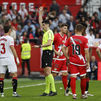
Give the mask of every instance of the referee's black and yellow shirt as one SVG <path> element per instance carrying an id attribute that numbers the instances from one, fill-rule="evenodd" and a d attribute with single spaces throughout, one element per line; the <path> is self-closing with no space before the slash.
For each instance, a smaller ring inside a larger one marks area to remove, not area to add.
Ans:
<path id="1" fill-rule="evenodd" d="M 51 42 L 51 46 L 44 47 L 41 49 L 46 50 L 52 50 L 52 46 L 54 38 L 54 36 L 53 31 L 49 29 L 48 31 L 44 32 L 43 38 L 42 41 L 42 45 L 47 44 L 48 40 L 49 40 L 53 41 Z"/>

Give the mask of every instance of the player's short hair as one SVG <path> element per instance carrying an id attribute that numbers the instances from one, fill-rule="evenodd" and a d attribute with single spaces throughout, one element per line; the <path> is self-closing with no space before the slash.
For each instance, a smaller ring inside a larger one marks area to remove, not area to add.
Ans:
<path id="1" fill-rule="evenodd" d="M 62 27 L 67 26 L 68 28 L 68 25 L 64 23 L 59 27 Z"/>
<path id="2" fill-rule="evenodd" d="M 42 23 L 49 24 L 49 20 L 43 20 Z"/>
<path id="3" fill-rule="evenodd" d="M 4 26 L 4 32 L 7 33 L 8 33 L 11 28 L 11 26 Z"/>
<path id="4" fill-rule="evenodd" d="M 78 32 L 82 32 L 84 30 L 84 26 L 81 24 L 77 24 L 75 28 L 76 31 Z"/>

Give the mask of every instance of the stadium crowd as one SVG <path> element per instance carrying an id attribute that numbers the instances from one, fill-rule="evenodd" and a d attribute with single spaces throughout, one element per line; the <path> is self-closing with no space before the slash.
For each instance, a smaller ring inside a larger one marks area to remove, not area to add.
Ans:
<path id="1" fill-rule="evenodd" d="M 50 5 L 49 9 L 46 7 L 44 7 L 43 19 L 51 19 L 49 20 L 50 24 L 50 29 L 52 29 L 54 33 L 54 34 L 60 31 L 59 30 L 59 29 L 62 23 L 64 23 L 68 24 L 68 33 L 69 31 L 70 35 L 74 35 L 74 33 L 75 25 L 79 23 L 85 26 L 86 30 L 86 34 L 93 39 L 96 38 L 101 38 L 101 8 L 98 9 L 98 11 L 93 13 L 91 17 L 88 12 L 85 11 L 83 7 L 81 7 L 79 12 L 78 12 L 76 17 L 73 16 L 71 10 L 70 12 L 69 7 L 68 5 L 64 5 L 64 7 L 61 11 L 61 6 L 55 1 L 57 0 L 53 0 L 51 6 Z M 37 43 L 35 44 L 41 44 L 43 33 L 43 32 L 40 27 L 38 20 L 39 12 L 38 14 L 39 10 L 38 7 L 35 7 L 35 9 L 30 15 L 27 10 L 24 6 L 25 5 L 21 5 L 20 9 L 17 11 L 14 6 L 10 6 L 9 9 L 5 9 L 3 5 L 1 5 L 0 8 L 0 36 L 2 36 L 4 34 L 3 25 L 11 25 L 12 27 L 12 36 L 14 37 L 16 45 L 17 44 L 19 44 L 24 41 L 24 39 L 28 38 L 28 39 L 33 41 Z"/>

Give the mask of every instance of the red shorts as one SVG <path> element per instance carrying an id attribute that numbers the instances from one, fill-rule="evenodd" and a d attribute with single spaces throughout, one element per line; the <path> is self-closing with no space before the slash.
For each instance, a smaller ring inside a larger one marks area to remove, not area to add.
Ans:
<path id="1" fill-rule="evenodd" d="M 66 60 L 53 60 L 52 63 L 52 72 L 58 73 L 61 72 L 67 72 Z"/>
<path id="2" fill-rule="evenodd" d="M 70 74 L 73 75 L 78 75 L 82 76 L 86 75 L 86 66 L 79 66 L 71 64 L 70 65 L 70 69 L 69 67 L 70 71 Z"/>

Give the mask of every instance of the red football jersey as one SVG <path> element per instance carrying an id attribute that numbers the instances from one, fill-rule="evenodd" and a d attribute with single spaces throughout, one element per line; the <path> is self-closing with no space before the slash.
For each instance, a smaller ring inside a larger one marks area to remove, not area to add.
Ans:
<path id="1" fill-rule="evenodd" d="M 63 36 L 59 33 L 57 33 L 56 35 L 55 33 L 54 40 L 54 47 L 56 51 L 61 52 L 61 56 L 57 56 L 55 53 L 54 58 L 59 60 L 66 59 L 61 49 L 64 44 L 65 44 L 67 39 L 67 35 L 65 33 Z"/>
<path id="2" fill-rule="evenodd" d="M 66 47 L 70 46 L 69 47 L 70 51 L 69 52 L 70 63 L 76 65 L 81 66 L 85 66 L 86 64 L 85 53 L 85 49 L 88 49 L 88 42 L 87 38 L 86 38 L 83 36 L 77 35 L 75 35 L 73 36 L 68 39 L 67 40 L 65 44 Z"/>

